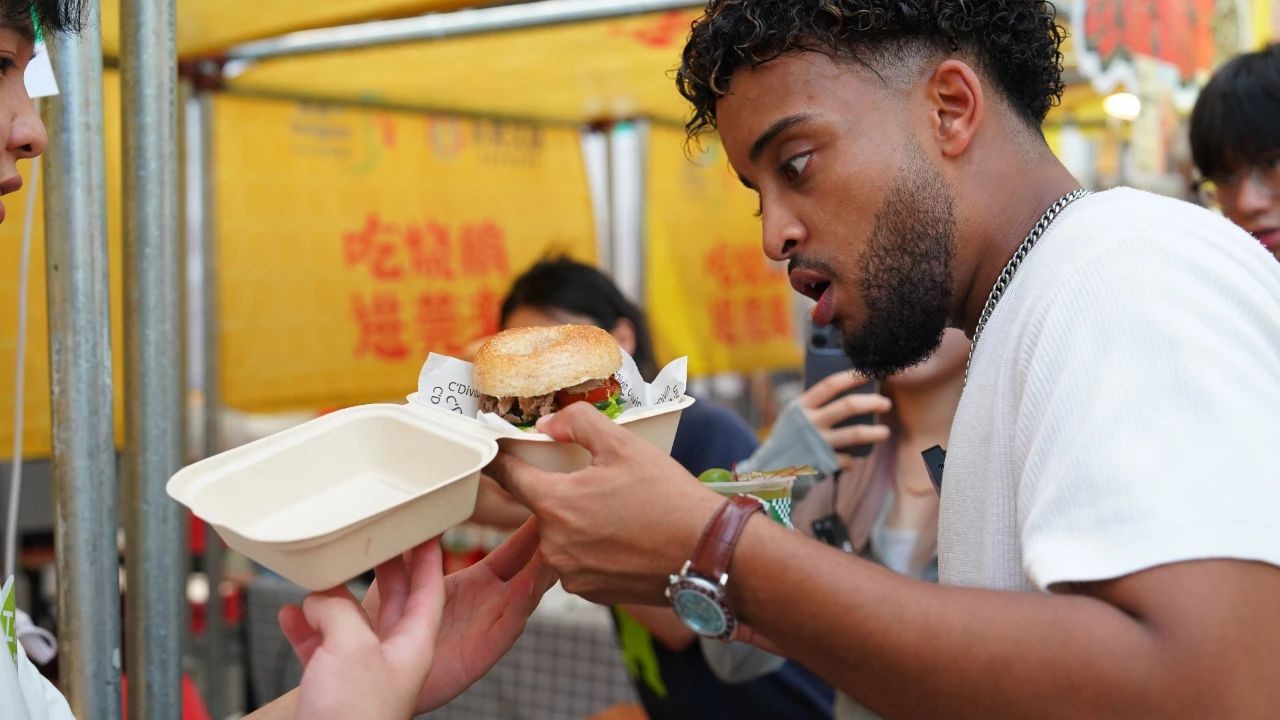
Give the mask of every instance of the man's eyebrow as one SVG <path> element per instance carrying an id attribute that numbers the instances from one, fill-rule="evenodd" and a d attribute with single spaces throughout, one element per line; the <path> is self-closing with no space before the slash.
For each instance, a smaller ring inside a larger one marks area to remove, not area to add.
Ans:
<path id="1" fill-rule="evenodd" d="M 752 145 L 749 154 L 751 162 L 756 162 L 768 146 L 783 132 L 794 126 L 814 119 L 816 115 L 812 113 L 797 113 L 778 120 L 762 133 Z"/>

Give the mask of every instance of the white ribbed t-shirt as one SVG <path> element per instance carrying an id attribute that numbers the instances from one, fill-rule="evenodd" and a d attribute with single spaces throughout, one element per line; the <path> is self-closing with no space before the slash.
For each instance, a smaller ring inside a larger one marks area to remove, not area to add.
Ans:
<path id="1" fill-rule="evenodd" d="M 947 584 L 1013 590 L 1045 590 L 1058 583 L 1115 578 L 1168 563 L 1217 557 L 1280 563 L 1280 318 L 1280 265 L 1249 235 L 1220 217 L 1189 204 L 1129 189 L 1118 189 L 1080 199 L 1061 214 L 1025 260 L 980 337 L 947 448 L 940 512 L 940 579 Z"/>

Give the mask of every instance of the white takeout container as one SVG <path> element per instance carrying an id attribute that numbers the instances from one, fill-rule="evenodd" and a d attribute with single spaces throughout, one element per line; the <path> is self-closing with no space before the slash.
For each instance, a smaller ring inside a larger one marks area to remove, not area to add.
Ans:
<path id="1" fill-rule="evenodd" d="M 480 472 L 497 454 L 499 447 L 544 470 L 568 473 L 589 465 L 590 455 L 578 445 L 560 444 L 545 435 L 497 428 L 472 418 L 432 408 L 411 398 L 409 405 L 373 404 L 340 410 L 191 465 L 176 473 L 167 484 L 167 493 L 211 525 L 230 547 L 310 591 L 334 587 L 468 519 L 474 511 Z M 687 395 L 676 402 L 638 411 L 618 423 L 664 452 L 670 452 L 682 411 L 694 402 Z"/>
<path id="2" fill-rule="evenodd" d="M 365 405 L 338 411 L 189 466 L 170 478 L 167 493 L 212 525 L 228 545 L 310 591 L 334 587 L 467 519 L 474 510 L 480 471 L 498 452 L 493 440 L 463 433 L 403 405 Z"/>

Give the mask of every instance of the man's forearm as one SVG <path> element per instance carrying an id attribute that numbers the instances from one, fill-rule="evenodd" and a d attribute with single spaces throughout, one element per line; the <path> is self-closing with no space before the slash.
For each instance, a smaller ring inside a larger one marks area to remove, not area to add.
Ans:
<path id="1" fill-rule="evenodd" d="M 763 521 L 753 520 L 745 531 L 730 569 L 732 601 L 746 623 L 775 642 L 783 654 L 798 661 L 885 718 L 1096 718 L 1197 717 L 1195 704 L 1213 699 L 1203 686 L 1213 678 L 1185 677 L 1185 647 L 1175 647 L 1138 619 L 1103 601 L 1087 596 L 1002 592 L 939 586 L 912 580 L 867 561 L 838 552 Z"/>

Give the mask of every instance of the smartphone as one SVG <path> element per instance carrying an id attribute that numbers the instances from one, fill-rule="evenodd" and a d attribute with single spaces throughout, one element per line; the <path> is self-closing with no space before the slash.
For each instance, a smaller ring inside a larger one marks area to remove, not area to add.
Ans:
<path id="1" fill-rule="evenodd" d="M 842 334 L 835 325 L 821 326 L 814 326 L 810 322 L 805 355 L 804 384 L 806 390 L 832 374 L 852 371 L 852 365 L 843 352 Z M 845 427 L 860 424 L 874 425 L 877 420 L 874 412 L 851 417 L 836 426 Z M 837 449 L 857 457 L 864 457 L 870 454 L 873 446 L 868 444 Z M 879 389 L 877 382 L 871 381 L 858 386 L 846 393 L 877 393 Z"/>

